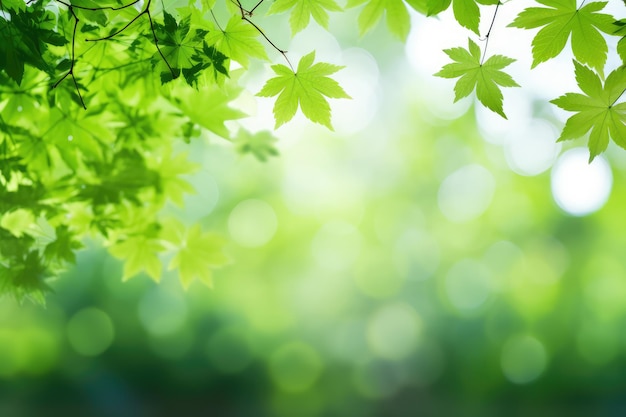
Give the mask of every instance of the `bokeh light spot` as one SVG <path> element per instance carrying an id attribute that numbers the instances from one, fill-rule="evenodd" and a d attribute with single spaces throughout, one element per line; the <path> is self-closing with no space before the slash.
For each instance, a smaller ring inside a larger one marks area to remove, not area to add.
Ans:
<path id="1" fill-rule="evenodd" d="M 440 253 L 438 244 L 434 237 L 427 233 L 414 229 L 409 229 L 399 237 L 394 248 L 393 259 L 396 270 L 403 276 L 410 280 L 420 281 L 430 278 L 437 268 L 440 260 Z"/>
<path id="2" fill-rule="evenodd" d="M 104 352 L 112 343 L 114 339 L 114 327 L 112 321 L 106 313 L 96 308 L 86 308 L 76 313 L 70 320 L 67 325 L 66 330 L 69 343 L 76 352 L 84 356 L 97 356 Z"/>
<path id="3" fill-rule="evenodd" d="M 361 237 L 357 229 L 351 224 L 347 222 L 339 220 L 334 220 L 326 223 L 322 226 L 313 239 L 311 247 L 312 255 L 321 267 L 333 270 L 341 270 L 350 266 L 356 259 L 360 251 L 361 241 Z"/>
<path id="4" fill-rule="evenodd" d="M 493 281 L 494 286 L 494 290 L 504 290 L 508 287 L 508 283 L 513 266 L 523 260 L 524 255 L 521 249 L 513 243 L 508 241 L 499 241 L 490 246 L 485 252 L 482 258 L 487 268 L 498 278 Z"/>
<path id="5" fill-rule="evenodd" d="M 372 298 L 386 298 L 395 296 L 402 287 L 405 281 L 405 277 L 395 272 L 389 258 L 388 252 L 383 249 L 384 248 L 368 248 L 364 250 L 353 270 L 353 277 L 356 284 L 361 292 Z"/>
<path id="6" fill-rule="evenodd" d="M 367 346 L 365 330 L 366 323 L 362 320 L 350 319 L 338 319 L 335 323 L 327 332 L 328 346 L 329 351 L 334 357 L 342 361 L 351 362 L 369 357 L 371 356 Z"/>
<path id="7" fill-rule="evenodd" d="M 476 219 L 487 210 L 492 200 L 495 188 L 495 181 L 492 174 L 486 169 L 480 165 L 476 164 L 471 164 L 463 167 L 452 173 L 445 179 L 439 189 L 438 196 L 439 208 L 446 218 L 451 221 L 457 223 L 461 223 Z"/>
<path id="8" fill-rule="evenodd" d="M 505 146 L 505 154 L 510 168 L 515 172 L 522 175 L 531 176 L 537 175 L 550 168 L 556 159 L 561 147 L 560 143 L 554 141 L 554 139 L 557 134 L 553 126 L 546 122 L 538 121 L 533 121 L 532 123 L 528 123 L 519 129 L 512 129 L 507 136 L 507 140 Z"/>
<path id="9" fill-rule="evenodd" d="M 398 360 L 409 356 L 417 344 L 421 335 L 423 323 L 420 317 L 414 309 L 405 303 L 394 303 L 386 306 L 377 311 L 370 319 L 367 328 L 367 341 L 372 351 L 377 355 L 385 359 Z"/>
<path id="10" fill-rule="evenodd" d="M 581 148 L 574 148 L 562 154 L 553 168 L 551 178 L 552 192 L 555 200 L 559 207 L 569 214 L 576 216 L 585 216 L 602 208 L 609 198 L 613 181 L 611 169 L 604 158 L 598 155 L 590 165 L 588 161 L 588 150 Z"/>
<path id="11" fill-rule="evenodd" d="M 360 364 L 355 370 L 353 377 L 354 384 L 357 390 L 363 397 L 375 399 L 390 397 L 404 384 L 408 376 L 403 364 L 378 360 L 376 361 L 370 361 Z"/>
<path id="12" fill-rule="evenodd" d="M 461 312 L 471 312 L 483 305 L 490 295 L 492 290 L 492 278 L 488 269 L 481 263 L 477 261 L 469 259 L 463 259 L 452 266 L 445 278 L 445 292 L 448 300 L 453 308 Z"/>
<path id="13" fill-rule="evenodd" d="M 522 315 L 528 318 L 536 319 L 554 308 L 555 303 L 558 298 L 560 289 L 560 278 L 562 271 L 558 269 L 559 265 L 552 259 L 545 259 L 549 256 L 538 252 L 534 254 L 527 254 L 516 262 L 511 269 L 509 277 L 509 297 L 511 297 L 512 303 Z"/>
<path id="14" fill-rule="evenodd" d="M 179 330 L 184 324 L 187 318 L 188 309 L 184 299 L 180 294 L 175 293 L 163 286 L 155 286 L 144 295 L 139 303 L 138 310 L 139 319 L 147 331 L 153 335 L 166 335 L 171 334 Z"/>
<path id="15" fill-rule="evenodd" d="M 277 217 L 272 207 L 267 203 L 261 200 L 253 199 L 249 199 L 238 204 L 231 212 L 228 219 L 228 228 L 230 235 L 235 242 L 242 246 L 251 248 L 263 246 L 272 239 L 277 229 Z"/>
<path id="16" fill-rule="evenodd" d="M 533 110 L 532 105 L 533 96 L 522 89 L 512 89 L 507 91 L 505 103 L 515 103 L 514 106 L 506 106 L 505 110 L 508 119 L 505 119 L 491 110 L 482 105 L 476 105 L 474 109 L 477 124 L 484 140 L 495 145 L 506 145 L 511 139 L 511 132 L 523 131 L 529 124 L 534 123 L 532 115 Z M 554 136 L 552 140 L 554 143 Z"/>
<path id="17" fill-rule="evenodd" d="M 333 124 L 337 132 L 344 135 L 356 133 L 362 130 L 373 121 L 377 110 L 378 99 L 376 94 L 378 85 L 379 71 L 377 62 L 369 52 L 361 48 L 351 48 L 343 51 L 342 58 L 345 68 L 334 76 L 337 81 L 352 98 L 352 100 L 338 100 L 333 103 Z"/>
<path id="18" fill-rule="evenodd" d="M 501 365 L 503 373 L 508 380 L 516 384 L 527 384 L 537 379 L 546 368 L 548 359 L 546 351 L 542 343 L 534 337 L 529 335 L 517 335 L 508 339 L 503 346 L 501 357 Z"/>
<path id="19" fill-rule="evenodd" d="M 323 367 L 322 361 L 318 353 L 310 346 L 302 342 L 291 342 L 277 349 L 272 355 L 269 362 L 270 372 L 272 378 L 279 388 L 285 391 L 292 392 L 300 392 L 305 391 L 311 387 L 316 381 L 320 375 Z"/>

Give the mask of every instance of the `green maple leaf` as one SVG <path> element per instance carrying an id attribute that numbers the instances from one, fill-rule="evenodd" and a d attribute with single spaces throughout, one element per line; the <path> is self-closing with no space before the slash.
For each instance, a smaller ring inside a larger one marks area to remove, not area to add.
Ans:
<path id="1" fill-rule="evenodd" d="M 421 14 L 426 15 L 428 14 L 428 9 L 427 0 L 406 0 L 406 3 L 412 7 L 415 10 Z"/>
<path id="2" fill-rule="evenodd" d="M 277 139 L 271 132 L 267 131 L 258 132 L 253 134 L 244 129 L 240 129 L 235 140 L 238 152 L 242 154 L 246 154 L 248 153 L 254 155 L 258 160 L 263 162 L 267 160 L 269 157 L 278 155 L 278 151 L 275 146 Z"/>
<path id="3" fill-rule="evenodd" d="M 40 304 L 45 306 L 45 294 L 51 291 L 50 287 L 45 283 L 45 279 L 51 276 L 44 264 L 38 251 L 34 250 L 27 253 L 23 258 L 20 263 L 11 268 L 6 268 L 0 263 L 0 293 L 11 292 L 20 301 L 27 297 Z"/>
<path id="4" fill-rule="evenodd" d="M 259 33 L 253 26 L 249 24 L 240 17 L 232 16 L 223 30 L 211 30 L 206 37 L 206 41 L 209 46 L 213 46 L 231 59 L 241 64 L 244 68 L 248 67 L 251 58 L 255 58 L 263 60 L 269 60 L 264 46 L 257 40 Z"/>
<path id="5" fill-rule="evenodd" d="M 180 25 L 174 17 L 165 11 L 163 11 L 164 21 L 163 25 L 156 23 L 154 24 L 161 49 L 163 53 L 172 67 L 177 69 L 185 67 L 189 67 L 193 65 L 192 58 L 201 39 L 197 39 L 196 36 L 188 36 L 190 33 L 190 24 L 191 18 L 188 16 L 180 21 Z M 159 55 L 155 55 L 155 59 L 161 59 Z"/>
<path id="6" fill-rule="evenodd" d="M 143 270 L 156 282 L 160 281 L 162 267 L 161 262 L 158 257 L 158 253 L 164 251 L 164 246 L 157 240 L 148 236 L 139 235 L 132 236 L 125 240 L 116 244 L 109 248 L 109 252 L 117 258 L 124 260 L 123 280 L 125 281 L 135 276 Z"/>
<path id="7" fill-rule="evenodd" d="M 617 47 L 617 51 L 623 63 L 626 63 L 626 19 L 621 19 L 621 20 L 614 22 L 614 35 L 621 36 L 621 38 L 618 42 Z"/>
<path id="8" fill-rule="evenodd" d="M 60 261 L 62 260 L 68 262 L 75 263 L 75 251 L 83 247 L 82 243 L 76 239 L 74 234 L 69 231 L 68 225 L 56 226 L 55 232 L 56 238 L 45 247 L 44 254 L 46 260 L 51 261 L 57 260 Z"/>
<path id="9" fill-rule="evenodd" d="M 71 3 L 72 5 L 77 6 L 94 9 L 94 10 L 88 10 L 76 8 L 74 10 L 80 20 L 85 20 L 99 24 L 101 26 L 105 26 L 108 20 L 107 15 L 103 10 L 96 10 L 103 5 L 94 0 L 72 0 Z"/>
<path id="10" fill-rule="evenodd" d="M 610 73 L 603 86 L 599 76 L 586 66 L 574 61 L 576 78 L 579 87 L 586 94 L 574 93 L 568 93 L 550 102 L 563 109 L 577 113 L 568 119 L 558 141 L 573 139 L 583 136 L 590 131 L 588 146 L 590 151 L 590 162 L 599 154 L 607 148 L 610 138 L 622 148 L 626 148 L 626 103 L 615 104 L 626 89 L 626 70 L 623 66 Z"/>
<path id="11" fill-rule="evenodd" d="M 460 25 L 469 29 L 479 35 L 480 14 L 480 10 L 477 3 L 485 5 L 495 5 L 500 0 L 426 0 L 426 7 L 428 16 L 436 15 L 448 9 L 451 4 L 455 18 Z"/>
<path id="12" fill-rule="evenodd" d="M 549 7 L 530 7 L 521 12 L 509 26 L 527 29 L 541 28 L 532 41 L 533 68 L 539 64 L 557 56 L 564 48 L 571 33 L 571 44 L 573 53 L 577 60 L 594 68 L 601 72 L 606 62 L 608 49 L 606 41 L 599 31 L 610 34 L 614 32 L 613 17 L 607 14 L 596 13 L 604 8 L 607 2 L 592 2 L 578 9 L 576 5 L 576 0 L 536 0 Z"/>
<path id="13" fill-rule="evenodd" d="M 467 96 L 475 89 L 478 100 L 491 110 L 506 118 L 503 108 L 503 97 L 500 87 L 520 87 L 507 73 L 501 70 L 516 60 L 500 55 L 494 55 L 481 64 L 481 54 L 479 46 L 470 39 L 469 50 L 459 47 L 443 50 L 455 62 L 446 65 L 434 75 L 445 78 L 455 78 L 460 77 L 454 88 L 455 94 L 455 102 L 462 98 Z"/>
<path id="14" fill-rule="evenodd" d="M 227 56 L 223 54 L 212 46 L 208 46 L 205 41 L 203 45 L 203 51 L 206 57 L 213 66 L 214 70 L 214 74 L 217 79 L 219 72 L 228 78 L 228 69 L 224 63 L 228 60 Z"/>
<path id="15" fill-rule="evenodd" d="M 327 11 L 342 11 L 341 7 L 333 0 L 276 0 L 268 10 L 268 14 L 281 13 L 293 9 L 289 19 L 292 32 L 294 35 L 308 26 L 312 16 L 318 24 L 325 28 L 328 27 L 329 16 Z"/>
<path id="16" fill-rule="evenodd" d="M 4 213 L 0 219 L 0 227 L 9 231 L 14 237 L 21 237 L 35 221 L 35 218 L 31 210 L 19 208 L 10 212 Z"/>
<path id="17" fill-rule="evenodd" d="M 179 176 L 190 174 L 197 171 L 200 166 L 188 160 L 187 153 L 181 153 L 175 156 L 171 156 L 171 152 L 167 152 L 153 167 L 154 171 L 158 173 L 159 179 L 158 189 L 164 197 L 167 197 L 180 207 L 182 207 L 184 194 L 190 194 L 196 192 L 189 182 Z"/>
<path id="18" fill-rule="evenodd" d="M 402 40 L 406 40 L 410 29 L 410 16 L 407 8 L 402 0 L 349 0 L 346 7 L 352 7 L 367 3 L 359 15 L 358 22 L 360 33 L 363 35 L 372 29 L 380 20 L 384 13 L 386 14 L 387 24 L 389 29 L 392 34 Z"/>
<path id="19" fill-rule="evenodd" d="M 212 274 L 212 268 L 220 267 L 228 263 L 228 259 L 222 250 L 226 240 L 215 234 L 202 232 L 200 226 L 196 225 L 187 230 L 181 223 L 175 220 L 168 221 L 170 222 L 165 222 L 161 236 L 165 240 L 179 247 L 168 267 L 169 271 L 177 268 L 183 288 L 187 289 L 193 280 L 197 278 L 204 284 L 209 287 L 213 287 Z"/>
<path id="20" fill-rule="evenodd" d="M 230 83 L 222 87 L 215 85 L 208 85 L 198 91 L 181 85 L 173 91 L 170 99 L 172 103 L 182 111 L 184 115 L 188 117 L 190 121 L 220 136 L 228 139 L 230 135 L 228 128 L 223 124 L 228 120 L 234 120 L 244 117 L 246 113 L 228 106 L 228 104 L 238 96 L 242 89 L 234 83 Z M 237 78 L 239 73 L 235 73 L 233 78 Z"/>
<path id="21" fill-rule="evenodd" d="M 47 59 L 47 50 L 49 45 L 60 46 L 66 45 L 67 41 L 63 35 L 54 31 L 56 19 L 53 13 L 40 7 L 30 6 L 24 9 L 20 8 L 5 10 L 3 5 L 1 6 L 4 16 L 0 18 L 0 70 L 4 69 L 8 76 L 20 86 L 25 70 L 25 64 L 31 65 L 43 71 L 51 72 L 51 67 Z"/>
<path id="22" fill-rule="evenodd" d="M 299 62 L 296 72 L 281 64 L 271 66 L 278 76 L 268 80 L 262 89 L 257 95 L 264 97 L 278 96 L 273 109 L 277 128 L 293 118 L 299 106 L 306 117 L 313 122 L 321 124 L 332 130 L 330 105 L 325 97 L 334 98 L 351 98 L 336 81 L 328 77 L 344 67 L 320 62 L 313 65 L 315 58 L 315 50 L 302 58 Z"/>

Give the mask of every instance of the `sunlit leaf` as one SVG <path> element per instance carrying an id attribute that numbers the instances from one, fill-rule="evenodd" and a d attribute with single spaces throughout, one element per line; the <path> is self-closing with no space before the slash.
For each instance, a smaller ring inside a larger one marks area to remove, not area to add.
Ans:
<path id="1" fill-rule="evenodd" d="M 186 232 L 181 244 L 169 265 L 169 269 L 177 269 L 180 277 L 181 282 L 184 288 L 188 288 L 192 281 L 196 278 L 209 287 L 213 287 L 212 269 L 218 267 L 222 266 L 228 263 L 228 259 L 223 252 L 223 247 L 225 243 L 224 239 L 214 234 L 202 232 L 200 225 L 195 225 Z"/>
<path id="2" fill-rule="evenodd" d="M 558 141 L 573 139 L 583 136 L 590 131 L 588 147 L 590 151 L 590 161 L 607 148 L 610 138 L 622 148 L 626 148 L 626 103 L 617 103 L 626 89 L 626 69 L 621 67 L 611 72 L 603 84 L 599 76 L 586 66 L 574 61 L 577 82 L 580 88 L 585 94 L 573 93 L 568 93 L 556 99 L 551 101 L 562 109 L 577 113 L 568 119 Z"/>
<path id="3" fill-rule="evenodd" d="M 455 62 L 444 66 L 436 75 L 445 78 L 459 78 L 454 88 L 455 92 L 455 101 L 467 96 L 475 89 L 478 100 L 493 111 L 506 118 L 503 108 L 503 97 L 500 87 L 518 87 L 519 85 L 506 73 L 501 70 L 516 60 L 500 55 L 492 56 L 484 62 L 481 62 L 481 51 L 477 44 L 469 39 L 469 50 L 460 47 L 443 50 Z"/>
<path id="4" fill-rule="evenodd" d="M 290 19 L 289 19 L 291 28 L 293 35 L 304 29 L 308 26 L 311 17 L 321 26 L 327 28 L 329 18 L 328 11 L 341 11 L 341 7 L 333 0 L 276 0 L 269 9 L 268 14 L 281 13 L 291 10 Z"/>
<path id="5" fill-rule="evenodd" d="M 549 7 L 531 7 L 524 10 L 510 25 L 517 28 L 531 29 L 542 27 L 532 41 L 533 62 L 532 67 L 557 56 L 563 49 L 571 33 L 571 40 L 572 50 L 577 60 L 602 71 L 607 58 L 608 47 L 606 41 L 600 32 L 613 33 L 614 29 L 612 16 L 598 12 L 604 8 L 607 2 L 592 2 L 578 8 L 575 0 L 562 0 L 556 1 L 538 0 L 536 1 Z"/>
<path id="6" fill-rule="evenodd" d="M 159 252 L 163 251 L 164 247 L 159 241 L 146 236 L 133 236 L 110 247 L 109 252 L 116 257 L 124 260 L 123 280 L 128 280 L 144 270 L 153 280 L 159 282 L 161 275 L 162 265 L 158 256 Z"/>
<path id="7" fill-rule="evenodd" d="M 275 65 L 271 67 L 278 76 L 269 80 L 257 95 L 264 97 L 270 97 L 278 95 L 274 108 L 274 114 L 276 122 L 276 128 L 292 119 L 299 106 L 305 116 L 314 122 L 322 124 L 332 130 L 330 106 L 325 97 L 334 98 L 350 98 L 340 85 L 328 76 L 340 70 L 342 67 L 326 63 L 313 63 L 315 59 L 315 51 L 301 58 L 301 59 L 295 72 L 283 65 Z"/>

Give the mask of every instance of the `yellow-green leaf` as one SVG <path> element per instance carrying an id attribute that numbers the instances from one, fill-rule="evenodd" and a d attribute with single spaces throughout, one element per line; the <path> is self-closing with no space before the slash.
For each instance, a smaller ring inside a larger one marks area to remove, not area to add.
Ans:
<path id="1" fill-rule="evenodd" d="M 268 10 L 268 14 L 279 13 L 285 12 L 291 10 L 290 21 L 291 30 L 294 35 L 308 26 L 311 16 L 322 27 L 327 28 L 329 18 L 328 11 L 342 11 L 341 7 L 333 0 L 276 0 Z"/>
<path id="2" fill-rule="evenodd" d="M 123 280 L 125 281 L 144 271 L 156 282 L 160 280 L 162 268 L 162 264 L 158 257 L 158 253 L 164 250 L 163 246 L 158 240 L 142 236 L 133 236 L 116 244 L 109 248 L 109 252 L 117 258 L 124 260 Z"/>
<path id="3" fill-rule="evenodd" d="M 599 154 L 607 148 L 610 138 L 622 148 L 626 148 L 626 103 L 615 104 L 626 90 L 626 70 L 622 66 L 610 73 L 603 86 L 599 76 L 586 66 L 574 61 L 577 84 L 585 94 L 573 93 L 568 93 L 550 102 L 565 110 L 577 113 L 568 119 L 558 141 L 578 138 L 590 131 L 588 147 L 590 151 L 590 162 Z"/>
<path id="4" fill-rule="evenodd" d="M 334 98 L 351 98 L 336 81 L 328 77 L 344 67 L 321 62 L 314 64 L 315 56 L 315 50 L 301 59 L 295 73 L 286 66 L 279 64 L 271 67 L 278 76 L 269 80 L 257 95 L 264 97 L 278 96 L 273 110 L 276 122 L 276 128 L 292 119 L 299 106 L 305 116 L 312 121 L 323 125 L 332 130 L 330 105 L 325 97 Z"/>
<path id="5" fill-rule="evenodd" d="M 212 233 L 203 233 L 199 225 L 196 225 L 187 231 L 174 257 L 169 264 L 169 270 L 178 269 L 179 276 L 184 289 L 188 288 L 192 281 L 196 278 L 209 287 L 213 287 L 212 272 L 212 268 L 223 266 L 229 261 L 223 251 L 223 247 L 226 241 L 221 237 Z M 181 229 L 174 227 L 174 229 Z"/>
<path id="6" fill-rule="evenodd" d="M 459 47 L 443 50 L 454 62 L 446 65 L 434 75 L 445 78 L 459 78 L 454 88 L 455 92 L 455 101 L 467 96 L 474 90 L 479 101 L 489 109 L 506 118 L 503 108 L 503 97 L 500 87 L 518 87 L 519 85 L 506 73 L 501 70 L 516 60 L 500 55 L 495 55 L 481 63 L 481 52 L 479 46 L 470 39 L 468 49 Z"/>
<path id="7" fill-rule="evenodd" d="M 7 230 L 16 237 L 21 237 L 31 225 L 35 223 L 35 218 L 32 212 L 26 209 L 17 209 L 3 215 L 0 221 L 0 227 L 1 227 Z"/>

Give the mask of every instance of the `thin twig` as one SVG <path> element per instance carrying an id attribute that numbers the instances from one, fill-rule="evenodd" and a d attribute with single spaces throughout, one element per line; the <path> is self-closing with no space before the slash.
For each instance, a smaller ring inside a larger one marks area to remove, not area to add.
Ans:
<path id="1" fill-rule="evenodd" d="M 250 17 L 251 16 L 252 16 L 254 12 L 264 1 L 265 0 L 259 0 L 259 2 L 248 12 Z"/>
<path id="2" fill-rule="evenodd" d="M 256 24 L 242 14 L 242 19 L 244 20 L 253 26 L 265 39 L 272 47 L 282 55 L 288 64 L 292 71 L 296 72 L 295 71 L 290 61 L 287 56 L 287 51 L 279 48 L 272 42 Z"/>
<path id="3" fill-rule="evenodd" d="M 136 21 L 144 15 L 148 17 L 149 22 L 155 46 L 159 54 L 165 63 L 171 73 L 173 78 L 177 78 L 177 75 L 166 58 L 161 49 L 159 45 L 152 17 L 150 11 L 151 0 L 148 0 L 145 5 L 144 9 L 136 16 L 120 29 L 109 35 L 101 38 L 91 39 L 86 39 L 85 42 L 95 42 L 100 41 L 107 40 L 111 39 L 125 30 L 129 27 Z M 137 3 L 138 1 L 134 2 Z"/>
<path id="4" fill-rule="evenodd" d="M 56 0 L 57 2 L 62 4 L 68 7 L 72 7 L 78 9 L 92 11 L 110 10 L 115 11 L 122 10 L 126 8 L 130 7 L 140 2 L 142 0 L 135 0 L 132 2 L 122 6 L 116 7 L 109 6 L 97 7 L 89 7 L 74 5 L 66 2 L 62 0 Z"/>
<path id="5" fill-rule="evenodd" d="M 230 0 L 237 5 L 240 10 L 242 20 L 246 21 L 248 23 L 254 27 L 273 48 L 282 55 L 288 64 L 291 70 L 295 72 L 294 68 L 287 56 L 287 51 L 280 49 L 277 45 L 273 43 L 260 27 L 255 24 L 249 17 L 251 17 L 253 12 L 264 0 L 260 0 L 258 4 L 251 10 L 249 11 L 244 8 L 239 0 Z"/>
<path id="6" fill-rule="evenodd" d="M 75 13 L 73 6 L 70 5 L 68 8 L 74 20 L 70 61 L 70 68 L 68 72 L 52 86 L 53 89 L 57 87 L 63 80 L 69 76 L 71 76 L 79 98 L 83 108 L 86 110 L 87 108 L 79 88 L 76 78 L 74 74 L 75 56 L 75 43 L 77 27 L 79 22 L 79 19 Z"/>
<path id="7" fill-rule="evenodd" d="M 484 38 L 485 42 L 485 46 L 483 51 L 483 55 L 481 59 L 480 64 L 482 66 L 485 59 L 489 41 L 489 38 L 493 28 L 496 18 L 498 11 L 499 5 L 500 7 L 501 3 L 499 0 L 497 4 L 496 3 L 496 8 L 489 28 L 487 33 Z"/>
<path id="8" fill-rule="evenodd" d="M 115 32 L 104 37 L 93 39 L 85 39 L 86 42 L 95 42 L 99 41 L 108 40 L 114 37 L 124 31 L 142 16 L 145 14 L 147 9 L 145 9 L 142 11 L 125 25 L 122 28 Z"/>
<path id="9" fill-rule="evenodd" d="M 168 68 L 174 79 L 177 78 L 177 75 L 165 57 L 158 44 L 158 40 L 156 34 L 151 15 L 148 8 L 151 1 L 152 0 L 148 0 L 148 5 L 145 10 L 147 11 L 147 15 L 150 23 L 151 30 L 152 32 L 155 45 L 160 55 Z"/>

